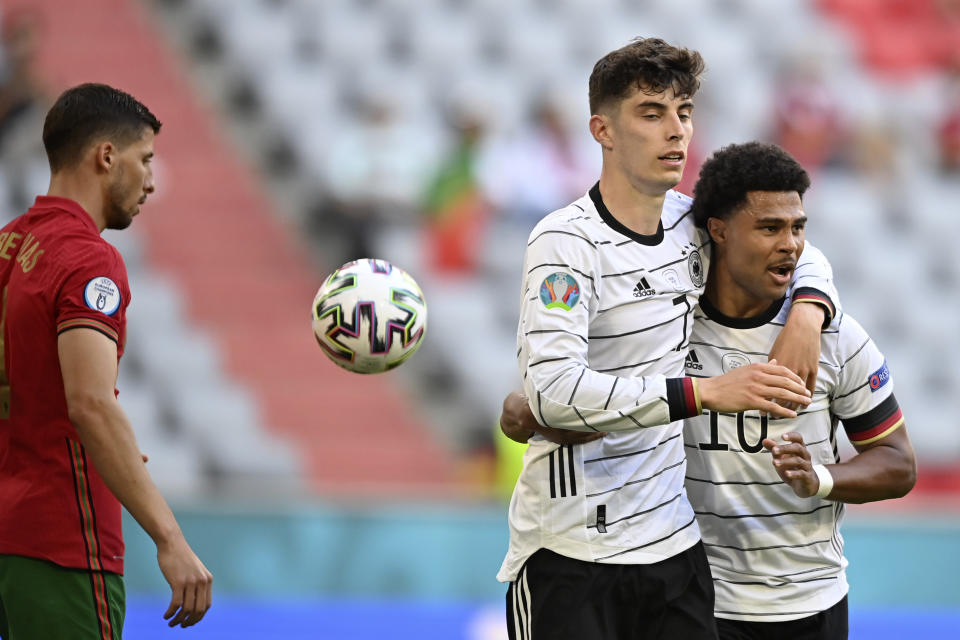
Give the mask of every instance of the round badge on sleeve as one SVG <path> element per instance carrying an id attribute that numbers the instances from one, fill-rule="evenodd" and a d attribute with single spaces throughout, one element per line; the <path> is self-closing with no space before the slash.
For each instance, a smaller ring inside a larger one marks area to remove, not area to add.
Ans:
<path id="1" fill-rule="evenodd" d="M 84 291 L 84 300 L 88 307 L 94 310 L 104 313 L 105 315 L 112 316 L 119 308 L 121 301 L 121 297 L 119 289 L 115 282 L 107 277 L 103 276 L 91 279 L 87 284 Z"/>
<path id="2" fill-rule="evenodd" d="M 545 278 L 540 287 L 539 297 L 547 309 L 561 309 L 569 312 L 576 304 L 580 297 L 580 289 L 575 277 L 560 271 Z"/>

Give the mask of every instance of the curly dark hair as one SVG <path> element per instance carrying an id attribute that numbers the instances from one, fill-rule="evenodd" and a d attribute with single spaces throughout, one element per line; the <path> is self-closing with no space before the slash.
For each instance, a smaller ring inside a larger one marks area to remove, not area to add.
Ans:
<path id="1" fill-rule="evenodd" d="M 705 69 L 704 60 L 698 52 L 690 49 L 675 47 L 658 38 L 636 38 L 623 47 L 607 54 L 595 64 L 589 80 L 589 102 L 591 114 L 595 114 L 612 103 L 624 99 L 633 87 L 653 96 L 672 87 L 678 97 L 692 97 L 699 88 L 700 78 Z"/>
<path id="2" fill-rule="evenodd" d="M 777 145 L 758 142 L 750 142 L 742 144 L 732 144 L 717 151 L 702 165 L 694 191 L 694 199 L 691 209 L 696 225 L 706 228 L 708 218 L 713 217 L 727 219 L 733 211 L 746 202 L 747 193 L 751 191 L 795 191 L 802 197 L 810 185 L 810 178 L 801 165 L 788 153 Z"/>
<path id="3" fill-rule="evenodd" d="M 162 125 L 147 107 L 127 93 L 104 84 L 87 83 L 70 88 L 62 93 L 46 115 L 43 131 L 43 141 L 51 170 L 55 172 L 78 161 L 87 146 L 99 138 L 108 139 L 122 148 L 140 138 L 147 127 L 157 134 Z"/>

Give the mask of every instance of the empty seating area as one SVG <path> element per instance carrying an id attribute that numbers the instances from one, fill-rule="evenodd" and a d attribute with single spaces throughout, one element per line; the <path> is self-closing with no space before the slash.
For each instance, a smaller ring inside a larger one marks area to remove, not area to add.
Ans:
<path id="1" fill-rule="evenodd" d="M 304 478 L 325 487 L 330 481 L 387 483 L 396 475 L 427 485 L 451 474 L 439 460 L 487 447 L 502 397 L 520 384 L 514 356 L 522 254 L 535 219 L 572 199 L 569 182 L 585 192 L 597 175 L 600 152 L 587 133 L 587 78 L 597 58 L 637 36 L 655 36 L 702 51 L 709 67 L 696 101 L 696 135 L 682 189 L 689 193 L 701 161 L 721 145 L 759 138 L 779 142 L 804 161 L 814 182 L 807 198 L 808 238 L 831 258 L 844 309 L 859 319 L 886 353 L 921 463 L 950 468 L 960 463 L 960 436 L 944 403 L 960 393 L 960 383 L 948 367 L 960 358 L 960 259 L 952 245 L 960 234 L 960 168 L 945 159 L 940 124 L 960 109 L 960 77 L 932 52 L 892 76 L 874 37 L 890 24 L 870 13 L 912 3 L 842 0 L 648 0 L 142 0 L 132 5 L 176 47 L 199 97 L 244 146 L 247 156 L 233 163 L 258 167 L 282 214 L 275 221 L 303 243 L 271 267 L 270 251 L 287 251 L 262 213 L 270 208 L 231 182 L 240 174 L 182 152 L 173 162 L 190 165 L 177 190 L 208 169 L 215 188 L 176 197 L 203 217 L 194 221 L 205 239 L 236 222 L 230 236 L 253 252 L 246 262 L 241 251 L 177 249 L 181 236 L 150 221 L 149 241 L 135 229 L 110 236 L 127 258 L 135 301 L 130 312 L 131 345 L 122 367 L 121 400 L 133 417 L 145 449 L 177 464 L 152 470 L 168 491 L 181 492 L 270 478 L 293 487 Z M 428 336 L 421 352 L 385 383 L 350 378 L 310 361 L 295 311 L 273 324 L 283 358 L 264 358 L 253 343 L 275 307 L 242 305 L 240 299 L 302 301 L 304 332 L 310 283 L 359 252 L 393 261 L 417 277 L 431 306 Z M 470 187 L 478 212 L 461 264 L 435 260 L 437 222 L 446 213 L 430 208 L 439 179 L 460 151 L 469 154 Z M 555 175 L 535 113 L 545 103 L 554 108 L 577 159 L 565 186 L 545 179 Z M 380 420 L 371 406 L 354 415 L 343 404 L 383 394 L 416 411 L 396 425 Z M 44 182 L 33 155 L 29 181 L 0 172 L 0 202 Z M 351 468 L 365 444 L 360 429 L 382 444 L 385 458 L 372 469 Z M 188 148 L 194 130 L 174 121 L 168 151 Z"/>
<path id="2" fill-rule="evenodd" d="M 329 193 L 350 197 L 337 166 L 378 150 L 337 142 L 363 140 L 365 100 L 387 105 L 410 150 L 397 169 L 407 180 L 421 180 L 394 198 L 392 208 L 365 231 L 377 256 L 396 261 L 421 279 L 431 304 L 431 336 L 420 357 L 409 364 L 432 381 L 430 368 L 453 372 L 454 392 L 440 428 L 454 443 L 486 428 L 496 415 L 502 394 L 519 385 L 513 355 L 519 267 L 526 235 L 535 218 L 521 218 L 507 205 L 496 209 L 483 233 L 480 265 L 468 273 L 439 272 L 427 262 L 420 214 L 428 178 L 458 139 L 450 115 L 461 109 L 482 120 L 485 149 L 506 148 L 530 126 L 529 113 L 545 96 L 560 103 L 570 132 L 586 154 L 600 155 L 586 135 L 586 80 L 595 59 L 637 35 L 656 36 L 702 51 L 709 66 L 698 100 L 695 154 L 700 160 L 722 144 L 759 138 L 778 141 L 778 113 L 798 122 L 806 109 L 830 110 L 829 148 L 809 158 L 814 185 L 807 200 L 810 239 L 831 257 L 845 309 L 861 320 L 888 355 L 915 442 L 924 460 L 951 465 L 960 455 L 960 438 L 948 438 L 942 400 L 959 391 L 955 377 L 941 372 L 944 364 L 960 357 L 960 342 L 954 330 L 960 262 L 949 247 L 958 218 L 948 212 L 960 191 L 958 174 L 938 171 L 936 123 L 949 107 L 950 76 L 934 64 L 894 83 L 873 72 L 847 19 L 852 7 L 869 13 L 871 3 L 741 0 L 713 4 L 684 0 L 576 2 L 432 0 L 410 4 L 396 0 L 250 0 L 240 9 L 227 1 L 163 2 L 189 49 L 214 62 L 224 75 L 252 89 L 259 107 L 253 123 L 289 140 L 297 159 L 295 184 L 302 196 L 292 209 L 309 225 L 317 225 L 315 199 Z M 320 223 L 321 235 L 336 236 L 350 220 Z M 810 104 L 782 106 L 793 90 Z M 318 248 L 331 265 L 344 256 Z M 688 191 L 698 166 L 691 166 L 684 184 Z M 498 156 L 480 151 L 478 162 Z"/>

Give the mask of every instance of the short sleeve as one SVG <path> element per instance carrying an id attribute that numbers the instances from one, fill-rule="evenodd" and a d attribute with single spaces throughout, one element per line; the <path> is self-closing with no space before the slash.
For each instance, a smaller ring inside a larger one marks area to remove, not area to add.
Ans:
<path id="1" fill-rule="evenodd" d="M 845 315 L 840 318 L 841 323 L 839 333 L 840 353 L 844 355 L 837 387 L 831 407 L 833 413 L 840 418 L 850 441 L 856 445 L 865 445 L 881 439 L 902 425 L 904 421 L 902 413 L 893 392 L 893 380 L 888 366 L 883 355 L 861 326 L 851 316 Z"/>
<path id="2" fill-rule="evenodd" d="M 77 328 L 87 328 L 96 330 L 122 346 L 125 332 L 125 312 L 130 300 L 130 295 L 125 266 L 118 252 L 111 246 L 105 243 L 97 243 L 90 246 L 81 259 L 75 259 L 68 265 L 60 288 L 56 306 L 56 325 L 58 334 Z"/>

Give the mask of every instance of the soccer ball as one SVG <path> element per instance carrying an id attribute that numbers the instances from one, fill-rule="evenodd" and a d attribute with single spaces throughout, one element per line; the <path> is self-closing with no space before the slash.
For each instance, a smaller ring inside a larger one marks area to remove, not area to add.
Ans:
<path id="1" fill-rule="evenodd" d="M 330 275 L 318 291 L 313 301 L 312 324 L 316 339 L 326 355 L 338 366 L 356 373 L 377 373 L 393 369 L 407 360 L 421 344 L 426 330 L 427 308 L 423 294 L 417 283 L 408 273 L 384 260 L 361 259 L 346 263 Z"/>

